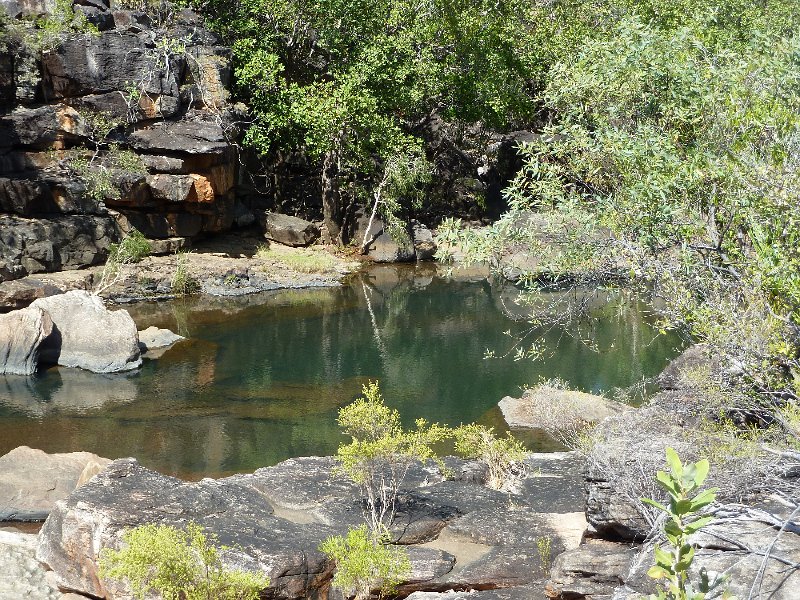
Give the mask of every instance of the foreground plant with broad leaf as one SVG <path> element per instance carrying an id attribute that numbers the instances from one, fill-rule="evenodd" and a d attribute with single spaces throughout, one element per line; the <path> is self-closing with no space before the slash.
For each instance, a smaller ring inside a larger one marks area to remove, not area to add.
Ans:
<path id="1" fill-rule="evenodd" d="M 722 593 L 724 578 L 720 577 L 711 580 L 705 568 L 701 568 L 699 582 L 692 582 L 689 574 L 695 555 L 695 549 L 689 537 L 713 521 L 713 516 L 702 515 L 702 510 L 716 500 L 716 488 L 700 490 L 709 472 L 709 462 L 705 459 L 684 466 L 674 449 L 666 448 L 666 455 L 669 472 L 658 471 L 656 478 L 661 488 L 667 492 L 670 501 L 666 505 L 649 498 L 642 498 L 643 502 L 656 508 L 666 516 L 667 520 L 663 528 L 663 532 L 669 544 L 668 550 L 656 544 L 655 551 L 655 565 L 649 569 L 648 575 L 654 579 L 664 582 L 664 588 L 652 596 L 650 600 L 704 600 L 716 592 Z"/>

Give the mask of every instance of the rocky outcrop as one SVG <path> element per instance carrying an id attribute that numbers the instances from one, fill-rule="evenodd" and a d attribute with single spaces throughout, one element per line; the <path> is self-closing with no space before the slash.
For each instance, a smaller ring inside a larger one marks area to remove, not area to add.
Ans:
<path id="1" fill-rule="evenodd" d="M 335 598 L 329 591 L 333 566 L 317 549 L 322 539 L 364 522 L 359 491 L 351 482 L 332 474 L 333 458 L 296 458 L 246 475 L 189 483 L 150 471 L 131 459 L 118 460 L 55 507 L 41 531 L 37 557 L 54 570 L 59 587 L 90 595 L 117 598 L 123 593 L 120 583 L 99 579 L 95 563 L 101 547 L 119 547 L 123 529 L 146 523 L 165 523 L 180 527 L 193 520 L 218 535 L 221 543 L 237 547 L 223 556 L 228 565 L 265 572 L 272 580 L 265 598 Z M 407 545 L 413 572 L 402 585 L 404 595 L 419 590 L 517 588 L 542 582 L 549 557 L 564 549 L 576 547 L 585 525 L 580 512 L 580 478 L 574 475 L 579 458 L 571 454 L 537 455 L 529 459 L 529 475 L 509 501 L 509 494 L 484 488 L 485 467 L 455 459 L 446 460 L 456 479 L 445 481 L 434 467 L 415 467 L 409 474 L 398 517 L 392 529 L 398 542 Z M 514 598 L 520 596 L 498 594 L 487 598 Z"/>
<path id="2" fill-rule="evenodd" d="M 77 367 L 98 373 L 109 373 L 134 369 L 141 365 L 140 350 L 138 343 L 138 333 L 135 323 L 125 310 L 108 311 L 100 298 L 85 291 L 73 290 L 63 294 L 37 300 L 31 305 L 31 309 L 40 309 L 49 315 L 53 325 L 53 331 L 41 346 L 40 359 L 43 363 L 72 367 Z"/>
<path id="3" fill-rule="evenodd" d="M 595 431 L 594 444 L 587 458 L 586 485 L 586 516 L 594 539 L 556 558 L 547 592 L 551 598 L 575 600 L 603 597 L 621 599 L 638 598 L 656 591 L 656 584 L 646 573 L 653 560 L 652 541 L 660 542 L 659 532 L 663 526 L 656 511 L 640 501 L 644 496 L 662 501 L 665 495 L 655 481 L 654 473 L 664 469 L 664 453 L 667 446 L 675 449 L 684 461 L 694 461 L 715 452 L 707 487 L 717 487 L 717 502 L 709 509 L 715 520 L 690 538 L 698 549 L 692 567 L 692 579 L 696 580 L 702 567 L 712 574 L 727 574 L 726 588 L 736 597 L 793 598 L 800 583 L 800 523 L 797 519 L 796 503 L 800 493 L 796 453 L 767 453 L 757 444 L 738 443 L 709 427 L 715 413 L 701 383 L 717 365 L 708 360 L 704 347 L 693 347 L 684 352 L 658 378 L 662 388 L 644 407 L 619 413 L 603 421 Z"/>
<path id="4" fill-rule="evenodd" d="M 0 56 L 0 85 L 5 85 L 0 102 L 0 282 L 30 274 L 76 268 L 104 262 L 110 245 L 134 226 L 150 238 L 190 237 L 231 228 L 236 212 L 233 190 L 237 179 L 235 140 L 227 89 L 231 76 L 230 49 L 223 48 L 192 11 L 176 11 L 165 19 L 143 12 L 109 7 L 108 2 L 75 2 L 72 7 L 99 30 L 98 36 L 74 32 L 62 34 L 53 48 L 43 52 L 24 42 L 12 43 Z M 3 6 L 19 24 L 53 10 L 53 4 L 9 0 Z M 101 153 L 93 152 L 99 141 Z"/>
<path id="5" fill-rule="evenodd" d="M 85 483 L 107 466 L 112 461 L 87 452 L 80 452 L 48 454 L 40 450 L 21 445 L 0 458 L 0 521 L 40 521 L 46 519 L 56 502 L 65 498 L 77 488 Z"/>
<path id="6" fill-rule="evenodd" d="M 6 374 L 19 375 L 30 375 L 34 373 L 37 367 L 42 342 L 52 334 L 53 324 L 50 316 L 39 308 L 31 307 L 5 315 L 0 315 L 0 375 Z"/>
<path id="7" fill-rule="evenodd" d="M 314 224 L 301 218 L 267 211 L 261 214 L 260 222 L 266 238 L 290 246 L 308 246 L 317 240 L 320 236 L 320 229 Z"/>
<path id="8" fill-rule="evenodd" d="M 432 260 L 437 248 L 432 232 L 424 225 L 417 221 L 412 221 L 407 231 L 401 231 L 395 235 L 391 235 L 385 223 L 379 218 L 373 219 L 368 231 L 369 218 L 364 215 L 357 219 L 353 240 L 359 244 L 366 240 L 365 254 L 373 261 L 379 263 L 391 263 Z"/>

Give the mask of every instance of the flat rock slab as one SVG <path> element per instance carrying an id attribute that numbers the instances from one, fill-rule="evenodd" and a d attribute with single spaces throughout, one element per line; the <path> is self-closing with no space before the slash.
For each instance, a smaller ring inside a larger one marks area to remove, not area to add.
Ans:
<path id="1" fill-rule="evenodd" d="M 53 330 L 53 324 L 50 316 L 39 308 L 30 307 L 4 315 L 0 315 L 0 375 L 6 374 L 17 375 L 31 375 L 36 371 L 41 345 L 51 334 Z"/>
<path id="2" fill-rule="evenodd" d="M 49 315 L 53 323 L 53 332 L 42 345 L 40 358 L 42 362 L 70 367 L 77 367 L 98 373 L 108 373 L 135 369 L 141 365 L 140 349 L 138 343 L 138 333 L 135 323 L 125 310 L 109 311 L 98 296 L 77 289 L 59 295 L 37 300 L 30 306 L 39 308 Z"/>
<path id="3" fill-rule="evenodd" d="M 142 352 L 150 353 L 155 350 L 164 350 L 170 347 L 179 341 L 186 339 L 170 330 L 151 326 L 144 330 L 138 332 L 139 346 Z"/>
<path id="4" fill-rule="evenodd" d="M 63 290 L 53 285 L 35 278 L 22 278 L 22 279 L 0 282 L 0 312 L 8 310 L 17 310 L 26 307 L 37 299 L 63 293 Z"/>
<path id="5" fill-rule="evenodd" d="M 78 487 L 86 482 L 108 465 L 112 461 L 87 452 L 61 453 L 49 454 L 37 449 L 21 446 L 0 457 L 0 521 L 40 521 L 46 519 L 56 502 L 65 498 Z"/>
<path id="6" fill-rule="evenodd" d="M 264 212 L 260 219 L 266 238 L 290 246 L 308 246 L 317 240 L 320 235 L 320 230 L 315 224 L 298 217 L 271 212 Z"/>
<path id="7" fill-rule="evenodd" d="M 119 582 L 99 580 L 95 563 L 101 547 L 119 547 L 123 530 L 147 523 L 161 523 L 181 527 L 193 520 L 218 536 L 221 544 L 235 545 L 238 550 L 225 556 L 228 565 L 266 572 L 273 582 L 266 594 L 270 598 L 325 598 L 334 566 L 317 550 L 322 540 L 363 523 L 360 490 L 342 477 L 331 475 L 335 462 L 330 456 L 292 459 L 248 474 L 189 483 L 147 470 L 132 459 L 116 460 L 101 474 L 56 505 L 42 530 L 37 557 L 54 570 L 60 587 L 112 599 L 125 593 Z M 575 455 L 565 454 L 556 459 L 530 458 L 531 463 L 540 462 L 549 478 L 531 470 L 528 476 L 541 481 L 541 485 L 520 486 L 517 494 L 493 491 L 482 484 L 486 472 L 473 462 L 447 458 L 447 464 L 460 480 L 444 480 L 432 466 L 411 468 L 393 530 L 409 552 L 413 572 L 401 586 L 402 593 L 472 588 L 485 589 L 529 585 L 544 581 L 546 563 L 538 547 L 539 538 L 548 538 L 553 555 L 561 548 L 576 546 L 582 524 L 575 525 L 574 511 L 548 514 L 531 510 L 552 481 L 567 480 L 565 467 Z"/>

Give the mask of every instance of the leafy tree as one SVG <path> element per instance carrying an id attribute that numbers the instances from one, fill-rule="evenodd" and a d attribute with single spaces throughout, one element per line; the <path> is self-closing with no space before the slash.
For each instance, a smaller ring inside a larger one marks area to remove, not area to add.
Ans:
<path id="1" fill-rule="evenodd" d="M 420 3 L 407 0 L 350 1 L 262 0 L 207 0 L 200 4 L 211 25 L 234 49 L 236 93 L 250 108 L 252 120 L 245 134 L 245 143 L 266 157 L 300 151 L 319 165 L 324 218 L 329 237 L 340 242 L 348 241 L 347 225 L 353 214 L 353 203 L 371 195 L 391 174 L 397 155 L 414 155 L 417 163 L 423 158 L 416 128 L 434 112 L 453 122 L 481 122 L 499 127 L 530 118 L 535 108 L 528 90 L 532 65 L 524 41 L 530 37 L 530 4 L 519 0 L 492 1 L 434 0 Z M 402 208 L 408 210 L 408 198 L 402 197 Z"/>
<path id="2" fill-rule="evenodd" d="M 220 554 L 231 549 L 217 546 L 217 538 L 212 534 L 205 533 L 202 527 L 190 522 L 185 531 L 166 525 L 148 524 L 124 531 L 123 538 L 126 546 L 119 550 L 103 549 L 100 558 L 100 577 L 127 581 L 135 598 L 143 600 L 155 592 L 166 600 L 207 600 L 211 598 L 223 600 L 258 600 L 260 592 L 269 585 L 269 578 L 261 574 L 229 569 L 224 566 Z"/>

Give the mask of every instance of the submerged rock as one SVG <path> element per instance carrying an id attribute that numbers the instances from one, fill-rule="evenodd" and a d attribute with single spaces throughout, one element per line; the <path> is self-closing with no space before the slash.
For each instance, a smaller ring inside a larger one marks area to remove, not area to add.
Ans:
<path id="1" fill-rule="evenodd" d="M 143 353 L 151 353 L 155 350 L 163 350 L 168 348 L 179 341 L 186 339 L 186 338 L 175 333 L 168 329 L 163 329 L 153 326 L 138 332 L 139 346 Z"/>
<path id="2" fill-rule="evenodd" d="M 25 446 L 21 446 L 0 457 L 0 521 L 37 521 L 46 519 L 56 501 L 64 499 L 77 488 L 86 482 L 108 465 L 111 461 L 88 452 L 59 453 L 51 454 Z"/>
<path id="3" fill-rule="evenodd" d="M 51 334 L 53 330 L 53 324 L 49 314 L 36 307 L 31 307 L 0 316 L 0 375 L 6 374 L 19 375 L 32 375 L 36 369 L 42 344 Z"/>
<path id="4" fill-rule="evenodd" d="M 53 321 L 53 332 L 41 346 L 41 362 L 70 367 L 77 367 L 98 373 L 108 373 L 135 369 L 141 365 L 137 326 L 125 310 L 109 311 L 98 296 L 78 289 L 59 295 L 37 300 L 30 306 L 44 310 Z"/>

